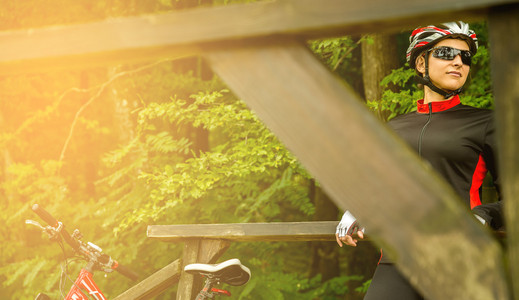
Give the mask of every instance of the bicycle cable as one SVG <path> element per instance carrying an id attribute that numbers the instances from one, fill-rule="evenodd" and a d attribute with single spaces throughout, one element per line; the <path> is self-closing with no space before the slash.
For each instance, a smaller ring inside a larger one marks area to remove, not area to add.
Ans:
<path id="1" fill-rule="evenodd" d="M 71 262 L 67 257 L 66 252 L 63 242 L 64 241 L 60 238 L 57 242 L 61 249 L 63 254 L 63 260 L 64 262 L 61 267 L 61 271 L 59 287 L 60 292 L 62 299 L 65 299 L 65 296 L 63 292 L 64 282 L 64 280 L 68 279 L 72 284 L 74 286 L 84 293 L 89 298 L 95 299 L 96 298 L 92 298 L 90 294 L 75 283 L 75 281 L 70 278 L 68 270 L 69 263 L 75 261 L 83 260 L 83 258 L 79 256 L 74 257 Z"/>
<path id="2" fill-rule="evenodd" d="M 59 283 L 59 289 L 61 296 L 62 299 L 65 299 L 65 297 L 63 293 L 63 274 L 65 271 L 65 276 L 67 276 L 67 270 L 63 271 L 63 266 L 61 266 L 60 280 Z M 67 263 L 67 259 L 64 246 L 63 243 L 63 241 L 60 237 L 59 240 L 57 242 L 60 247 L 62 251 L 65 263 L 66 265 Z"/>

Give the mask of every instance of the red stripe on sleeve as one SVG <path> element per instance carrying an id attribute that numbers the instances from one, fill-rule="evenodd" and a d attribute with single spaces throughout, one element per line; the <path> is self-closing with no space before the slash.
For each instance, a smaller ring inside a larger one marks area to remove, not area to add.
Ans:
<path id="1" fill-rule="evenodd" d="M 484 179 L 486 175 L 487 171 L 486 165 L 480 153 L 478 162 L 475 170 L 473 174 L 471 187 L 470 190 L 470 205 L 471 209 L 481 204 L 481 202 L 479 190 L 482 185 Z"/>

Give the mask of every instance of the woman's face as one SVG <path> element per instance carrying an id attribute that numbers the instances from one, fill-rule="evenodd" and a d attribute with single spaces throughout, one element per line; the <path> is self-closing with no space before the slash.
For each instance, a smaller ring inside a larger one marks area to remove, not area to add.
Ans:
<path id="1" fill-rule="evenodd" d="M 453 91 L 461 87 L 465 84 L 470 68 L 470 66 L 463 64 L 460 55 L 458 55 L 452 60 L 446 60 L 433 57 L 432 52 L 428 52 L 429 58 L 429 75 L 431 80 L 434 85 L 444 90 Z M 462 50 L 469 50 L 469 46 L 465 41 L 458 39 L 445 39 L 436 44 L 434 47 L 446 46 Z M 417 70 L 423 74 L 425 73 L 425 63 L 424 58 L 420 56 L 417 63 Z"/>

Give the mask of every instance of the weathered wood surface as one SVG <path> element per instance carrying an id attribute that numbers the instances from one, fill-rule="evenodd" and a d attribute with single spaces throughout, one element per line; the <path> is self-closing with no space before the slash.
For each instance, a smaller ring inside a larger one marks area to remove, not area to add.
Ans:
<path id="1" fill-rule="evenodd" d="M 211 43 L 221 47 L 228 47 L 231 41 L 249 38 L 276 37 L 282 40 L 285 35 L 296 36 L 302 39 L 335 35 L 386 32 L 412 28 L 423 23 L 462 19 L 471 20 L 484 17 L 488 7 L 517 2 L 517 0 L 413 0 L 374 0 L 368 1 L 346 0 L 287 0 L 281 1 L 188 10 L 174 13 L 112 19 L 94 23 L 45 28 L 0 32 L 0 75 L 44 71 L 60 68 L 85 67 L 141 62 L 197 54 L 197 45 Z"/>
<path id="2" fill-rule="evenodd" d="M 215 70 L 239 97 L 243 99 L 298 158 L 340 207 L 350 209 L 368 229 L 371 237 L 383 246 L 414 285 L 429 299 L 508 299 L 508 290 L 504 273 L 502 249 L 493 237 L 479 225 L 461 204 L 451 187 L 434 174 L 429 166 L 421 162 L 414 152 L 410 149 L 370 113 L 356 95 L 326 69 L 302 44 L 286 42 L 288 44 L 250 47 L 208 53 L 206 57 Z"/>
<path id="3" fill-rule="evenodd" d="M 179 282 L 176 298 L 178 300 L 191 300 L 193 297 L 193 288 L 195 279 L 193 275 L 182 271 L 182 275 Z M 191 240 L 185 242 L 183 253 L 182 264 L 182 270 L 186 265 L 197 262 L 200 240 Z"/>
<path id="4" fill-rule="evenodd" d="M 338 221 L 324 221 L 320 222 L 295 222 L 273 223 L 244 223 L 222 224 L 206 224 L 172 225 L 149 225 L 147 233 L 147 237 L 169 242 L 177 242 L 195 238 L 196 239 L 219 239 L 231 241 L 331 241 L 335 240 L 335 231 Z"/>
<path id="5" fill-rule="evenodd" d="M 165 291 L 165 290 L 178 283 L 181 273 L 181 261 L 178 259 L 150 276 L 118 296 L 113 299 L 116 300 L 130 300 L 151 299 Z"/>
<path id="6" fill-rule="evenodd" d="M 185 240 L 185 242 L 182 263 L 182 271 L 186 265 L 193 263 L 215 263 L 218 258 L 227 250 L 230 245 L 228 241 L 209 239 L 204 240 L 198 239 Z M 182 272 L 178 287 L 176 298 L 178 300 L 189 300 L 194 299 L 203 286 L 202 278 L 185 272 Z"/>
<path id="7" fill-rule="evenodd" d="M 497 135 L 499 143 L 500 173 L 502 186 L 501 191 L 505 204 L 505 214 L 507 222 L 507 245 L 511 288 L 513 292 L 514 299 L 519 299 L 519 186 L 519 157 L 518 152 L 519 144 L 519 42 L 519 4 L 492 11 L 489 17 L 489 31 L 491 46 L 491 54 L 493 89 L 495 100 Z"/>

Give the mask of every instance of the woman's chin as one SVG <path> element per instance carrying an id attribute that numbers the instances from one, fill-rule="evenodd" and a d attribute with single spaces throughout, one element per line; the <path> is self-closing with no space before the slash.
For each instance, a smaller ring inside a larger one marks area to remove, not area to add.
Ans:
<path id="1" fill-rule="evenodd" d="M 455 82 L 451 83 L 447 83 L 442 85 L 437 86 L 439 87 L 443 90 L 449 91 L 453 91 L 457 90 L 463 86 L 464 85 L 459 82 Z"/>

